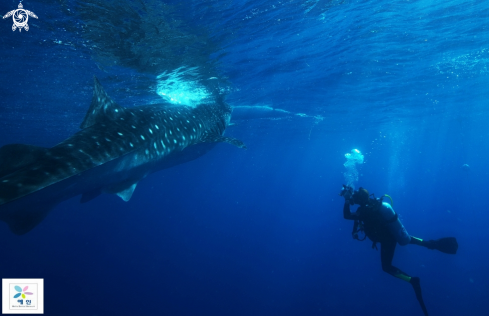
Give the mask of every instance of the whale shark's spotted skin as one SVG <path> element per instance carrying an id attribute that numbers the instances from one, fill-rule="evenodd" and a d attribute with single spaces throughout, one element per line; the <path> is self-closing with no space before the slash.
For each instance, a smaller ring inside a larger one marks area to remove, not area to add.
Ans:
<path id="1" fill-rule="evenodd" d="M 132 108 L 122 108 L 112 101 L 95 77 L 94 94 L 90 108 L 81 126 L 82 130 L 54 147 L 49 149 L 25 145 L 8 145 L 0 148 L 0 219 L 6 222 L 15 233 L 22 234 L 36 226 L 57 203 L 82 193 L 82 202 L 88 201 L 102 192 L 117 194 L 126 201 L 130 199 L 138 181 L 151 173 L 166 167 L 194 159 L 205 153 L 203 149 L 192 154 L 188 147 L 205 143 L 228 142 L 244 149 L 244 144 L 238 140 L 222 136 L 231 116 L 231 108 L 220 99 L 212 104 L 204 104 L 195 108 L 181 107 L 147 106 Z"/>

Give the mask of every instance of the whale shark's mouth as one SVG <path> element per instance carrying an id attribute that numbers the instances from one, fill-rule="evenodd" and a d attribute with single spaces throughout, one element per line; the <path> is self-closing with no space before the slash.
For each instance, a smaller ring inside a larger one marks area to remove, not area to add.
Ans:
<path id="1" fill-rule="evenodd" d="M 206 87 L 202 84 L 198 74 L 198 67 L 180 67 L 170 72 L 166 71 L 157 76 L 156 93 L 166 101 L 172 104 L 194 107 L 207 101 L 212 98 L 212 95 Z"/>

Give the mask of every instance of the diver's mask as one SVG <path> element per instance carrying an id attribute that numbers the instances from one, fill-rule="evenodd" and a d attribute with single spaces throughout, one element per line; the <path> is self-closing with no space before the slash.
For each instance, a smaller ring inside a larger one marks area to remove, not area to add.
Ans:
<path id="1" fill-rule="evenodd" d="M 350 203 L 352 204 L 365 205 L 368 203 L 369 199 L 369 191 L 361 187 L 359 189 L 354 191 L 352 195 L 351 201 Z"/>

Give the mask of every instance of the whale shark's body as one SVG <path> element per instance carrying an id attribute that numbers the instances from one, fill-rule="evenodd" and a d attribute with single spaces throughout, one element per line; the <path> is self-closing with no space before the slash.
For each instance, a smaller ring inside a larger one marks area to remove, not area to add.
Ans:
<path id="1" fill-rule="evenodd" d="M 0 148 L 0 219 L 6 222 L 14 233 L 23 234 L 29 231 L 42 221 L 49 211 L 60 202 L 81 194 L 81 202 L 86 202 L 96 197 L 103 192 L 116 194 L 126 201 L 130 199 L 138 182 L 149 174 L 159 170 L 192 160 L 204 154 L 218 142 L 227 142 L 242 148 L 246 147 L 241 141 L 222 136 L 231 116 L 231 108 L 217 96 L 216 102 L 203 104 L 193 108 L 182 106 L 144 106 L 132 108 L 123 108 L 112 101 L 95 77 L 95 84 L 92 103 L 81 126 L 82 130 L 50 149 L 27 145 L 13 144 Z"/>

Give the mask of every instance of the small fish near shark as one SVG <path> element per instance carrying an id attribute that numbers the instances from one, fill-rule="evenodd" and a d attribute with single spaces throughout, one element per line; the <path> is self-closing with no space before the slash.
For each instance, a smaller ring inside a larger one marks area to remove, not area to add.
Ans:
<path id="1" fill-rule="evenodd" d="M 80 131 L 52 148 L 43 148 L 29 145 L 17 144 L 6 145 L 0 148 L 0 220 L 5 221 L 13 232 L 20 235 L 29 232 L 44 219 L 51 209 L 64 200 L 80 195 L 82 203 L 89 201 L 104 192 L 119 195 L 125 202 L 130 199 L 139 181 L 154 172 L 196 159 L 210 150 L 217 142 L 226 142 L 241 148 L 247 147 L 239 140 L 222 135 L 229 124 L 232 110 L 230 106 L 223 101 L 222 96 L 217 96 L 215 102 L 202 104 L 196 107 L 151 105 L 127 108 L 118 105 L 106 94 L 99 81 L 94 76 L 94 91 L 91 105 L 81 125 Z"/>

